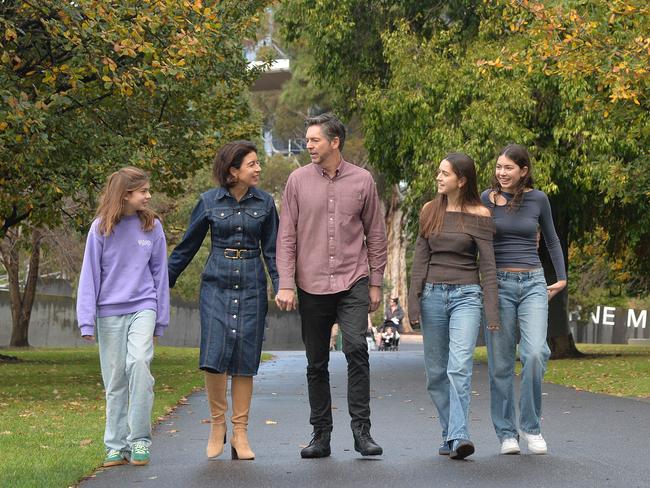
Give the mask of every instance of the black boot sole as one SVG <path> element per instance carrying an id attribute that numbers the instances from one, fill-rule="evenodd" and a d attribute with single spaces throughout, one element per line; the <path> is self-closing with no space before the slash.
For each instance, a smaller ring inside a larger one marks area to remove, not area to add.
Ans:
<path id="1" fill-rule="evenodd" d="M 354 449 L 358 452 L 363 456 L 378 456 L 383 454 L 383 449 L 379 446 L 378 449 L 372 450 L 365 450 L 365 451 L 361 449 L 355 444 Z"/>
<path id="2" fill-rule="evenodd" d="M 473 444 L 469 443 L 460 443 L 456 450 L 452 450 L 449 455 L 450 459 L 456 459 L 461 460 L 473 454 L 475 451 Z"/>
<path id="3" fill-rule="evenodd" d="M 304 453 L 306 452 L 301 451 L 301 458 L 306 459 L 312 459 L 329 457 L 331 455 L 331 451 L 329 448 L 328 450 L 321 452 L 312 453 L 310 452 Z"/>

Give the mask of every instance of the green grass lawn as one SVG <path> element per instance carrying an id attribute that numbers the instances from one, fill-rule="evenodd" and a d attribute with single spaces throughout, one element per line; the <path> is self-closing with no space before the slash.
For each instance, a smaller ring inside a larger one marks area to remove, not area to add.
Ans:
<path id="1" fill-rule="evenodd" d="M 20 357 L 22 363 L 0 363 L 0 487 L 65 487 L 73 485 L 100 465 L 103 459 L 104 399 L 97 347 L 73 349 L 1 350 L 2 354 Z M 156 419 L 168 413 L 182 398 L 203 385 L 203 375 L 198 369 L 198 349 L 187 348 L 157 347 L 151 369 L 156 381 L 154 406 L 152 416 Z"/>
<path id="2" fill-rule="evenodd" d="M 549 361 L 545 381 L 596 393 L 642 398 L 650 398 L 650 346 L 589 344 L 578 344 L 576 348 L 586 355 L 581 358 L 573 359 L 553 360 Z M 476 359 L 482 362 L 487 362 L 487 355 L 485 347 L 479 347 L 476 351 Z M 517 372 L 521 370 L 521 365 L 517 362 Z"/>

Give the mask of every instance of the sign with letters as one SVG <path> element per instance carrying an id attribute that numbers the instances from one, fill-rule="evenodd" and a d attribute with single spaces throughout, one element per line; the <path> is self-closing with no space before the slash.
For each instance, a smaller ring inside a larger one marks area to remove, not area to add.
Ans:
<path id="1" fill-rule="evenodd" d="M 587 320 L 572 322 L 571 327 L 576 342 L 595 343 L 626 344 L 630 338 L 643 339 L 650 339 L 650 327 L 647 309 L 631 309 L 600 305 L 589 313 Z"/>

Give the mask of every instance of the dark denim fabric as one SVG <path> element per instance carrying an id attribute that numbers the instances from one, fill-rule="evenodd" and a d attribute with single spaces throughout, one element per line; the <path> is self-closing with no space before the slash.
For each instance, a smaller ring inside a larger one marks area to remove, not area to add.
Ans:
<path id="1" fill-rule="evenodd" d="M 168 261 L 170 286 L 174 285 L 176 280 L 198 251 L 209 229 L 211 233 L 211 251 L 201 277 L 200 304 L 201 323 L 200 368 L 208 371 L 238 375 L 251 376 L 256 374 L 259 366 L 267 311 L 267 281 L 261 258 L 258 252 L 247 253 L 246 259 L 228 259 L 224 253 L 225 248 L 256 250 L 260 249 L 275 291 L 277 292 L 278 278 L 275 260 L 275 250 L 278 222 L 278 217 L 273 197 L 253 187 L 238 203 L 225 188 L 216 188 L 202 194 L 192 213 L 188 228 L 182 240 L 171 254 Z"/>

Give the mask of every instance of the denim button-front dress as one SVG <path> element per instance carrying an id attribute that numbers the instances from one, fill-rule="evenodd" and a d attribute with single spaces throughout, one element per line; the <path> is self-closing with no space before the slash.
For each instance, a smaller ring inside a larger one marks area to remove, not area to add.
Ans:
<path id="1" fill-rule="evenodd" d="M 275 293 L 278 288 L 278 276 L 275 260 L 275 250 L 278 222 L 278 216 L 273 198 L 269 194 L 252 187 L 239 202 L 224 188 L 215 188 L 202 194 L 192 213 L 188 228 L 182 240 L 171 254 L 168 261 L 170 286 L 174 285 L 176 280 L 198 251 L 209 229 L 211 234 L 211 251 L 201 276 L 200 299 L 201 332 L 199 368 L 212 372 L 246 376 L 256 375 L 259 367 L 268 304 L 266 275 L 262 261 L 263 256 Z"/>

